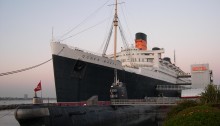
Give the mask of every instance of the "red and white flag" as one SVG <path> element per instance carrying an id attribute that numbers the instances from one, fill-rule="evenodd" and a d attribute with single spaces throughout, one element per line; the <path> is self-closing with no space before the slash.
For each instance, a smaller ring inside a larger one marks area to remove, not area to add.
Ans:
<path id="1" fill-rule="evenodd" d="M 41 83 L 41 81 L 40 81 L 37 86 L 34 90 L 35 92 L 38 91 L 42 90 Z"/>

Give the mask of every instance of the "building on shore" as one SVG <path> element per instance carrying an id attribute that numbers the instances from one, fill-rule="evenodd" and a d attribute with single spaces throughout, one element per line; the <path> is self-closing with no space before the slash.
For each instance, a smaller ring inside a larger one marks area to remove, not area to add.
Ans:
<path id="1" fill-rule="evenodd" d="M 209 64 L 194 64 L 192 65 L 191 66 L 191 83 L 192 81 L 191 89 L 182 90 L 181 95 L 182 98 L 196 98 L 200 96 L 203 91 L 204 91 L 205 87 L 207 87 L 208 84 L 212 84 L 213 82 L 213 75 L 212 70 L 209 69 Z"/>
<path id="2" fill-rule="evenodd" d="M 28 99 L 28 94 L 24 94 L 24 99 Z"/>

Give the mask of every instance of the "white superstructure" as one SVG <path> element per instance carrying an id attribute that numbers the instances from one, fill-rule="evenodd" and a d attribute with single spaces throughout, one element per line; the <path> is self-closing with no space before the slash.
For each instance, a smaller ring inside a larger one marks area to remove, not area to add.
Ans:
<path id="1" fill-rule="evenodd" d="M 183 72 L 180 68 L 171 63 L 169 58 L 166 58 L 168 57 L 162 59 L 162 54 L 164 53 L 164 49 L 162 48 L 154 48 L 151 50 L 141 50 L 134 47 L 127 49 L 122 49 L 121 52 L 117 53 L 117 60 L 121 62 L 122 67 L 127 71 L 134 72 L 138 74 L 146 76 L 157 79 L 176 84 L 181 84 L 181 83 L 185 84 L 187 83 L 191 83 L 190 79 L 188 78 L 177 78 L 180 76 L 187 75 L 187 73 Z M 113 59 L 113 55 L 109 55 L 108 57 L 112 59 Z"/>

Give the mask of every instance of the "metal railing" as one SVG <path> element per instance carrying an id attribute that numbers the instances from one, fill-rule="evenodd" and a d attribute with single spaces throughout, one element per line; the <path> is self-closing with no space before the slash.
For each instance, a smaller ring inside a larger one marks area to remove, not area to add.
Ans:
<path id="1" fill-rule="evenodd" d="M 175 97 L 148 97 L 144 99 L 112 99 L 111 101 L 111 105 L 176 105 L 178 101 L 179 103 L 180 99 L 181 98 Z"/>
<path id="2" fill-rule="evenodd" d="M 178 85 L 157 85 L 156 90 L 180 90 L 189 89 L 189 88 Z"/>

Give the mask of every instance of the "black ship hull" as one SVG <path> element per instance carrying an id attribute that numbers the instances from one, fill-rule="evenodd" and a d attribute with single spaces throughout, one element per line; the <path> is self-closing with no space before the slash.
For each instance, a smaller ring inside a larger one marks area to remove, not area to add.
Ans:
<path id="1" fill-rule="evenodd" d="M 100 101 L 110 101 L 110 95 L 109 91 L 112 83 L 114 79 L 114 69 L 107 67 L 78 60 L 63 57 L 55 55 L 53 55 L 53 62 L 54 72 L 55 84 L 56 88 L 57 102 L 75 102 L 84 101 L 97 94 Z M 173 85 L 170 83 L 152 78 L 129 72 L 122 70 L 118 70 L 118 79 L 123 82 L 126 83 L 127 93 L 129 99 L 142 99 L 147 96 L 148 97 L 157 97 L 161 95 L 168 97 L 176 97 L 180 95 L 178 91 L 166 91 L 160 92 L 156 90 L 156 85 Z"/>

